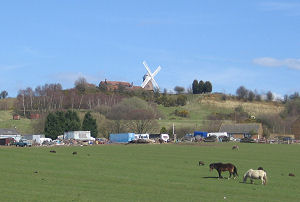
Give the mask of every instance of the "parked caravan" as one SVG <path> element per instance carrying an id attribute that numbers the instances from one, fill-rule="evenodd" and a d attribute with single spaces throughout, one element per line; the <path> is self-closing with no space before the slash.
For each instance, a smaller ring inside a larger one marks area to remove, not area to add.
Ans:
<path id="1" fill-rule="evenodd" d="M 89 131 L 68 131 L 70 132 L 65 132 L 63 137 L 64 137 L 65 140 L 75 139 L 76 140 L 93 140 L 94 142 L 95 138 L 91 137 L 91 132 Z"/>
<path id="2" fill-rule="evenodd" d="M 160 136 L 160 140 L 161 138 L 164 142 L 168 142 L 169 140 L 169 135 L 167 134 L 161 134 Z"/>
<path id="3" fill-rule="evenodd" d="M 228 137 L 228 136 L 227 132 L 216 132 L 212 133 L 207 133 L 208 138 L 210 136 L 216 136 L 218 139 L 220 136 L 224 136 Z"/>

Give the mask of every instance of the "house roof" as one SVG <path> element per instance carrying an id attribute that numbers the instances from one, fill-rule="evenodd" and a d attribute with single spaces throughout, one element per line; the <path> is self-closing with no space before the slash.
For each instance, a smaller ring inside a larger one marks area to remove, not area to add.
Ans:
<path id="1" fill-rule="evenodd" d="M 258 133 L 261 126 L 261 124 L 257 123 L 247 123 L 245 124 L 222 124 L 220 128 L 219 132 L 236 133 L 249 133 L 251 131 L 255 131 L 253 132 Z"/>
<path id="2" fill-rule="evenodd" d="M 19 133 L 14 129 L 0 129 L 0 135 L 19 135 Z"/>
<path id="3" fill-rule="evenodd" d="M 124 86 L 131 87 L 131 84 L 127 82 L 117 81 L 109 81 L 105 80 L 107 81 L 102 81 L 101 80 L 100 85 L 106 84 L 107 85 L 114 85 L 115 86 L 120 85 Z"/>

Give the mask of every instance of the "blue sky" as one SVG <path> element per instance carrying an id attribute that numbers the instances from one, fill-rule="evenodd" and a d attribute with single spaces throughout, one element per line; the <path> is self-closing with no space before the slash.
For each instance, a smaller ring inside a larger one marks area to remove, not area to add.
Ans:
<path id="1" fill-rule="evenodd" d="M 249 89 L 263 93 L 270 90 L 277 95 L 291 94 L 300 90 L 300 34 L 300 1 L 263 1 L 218 0 L 177 1 L 173 0 L 157 1 L 129 0 L 123 1 L 61 0 L 35 1 L 31 0 L 21 1 L 10 0 L 0 3 L 0 91 L 7 90 L 10 96 L 15 97 L 19 89 L 52 83 L 61 83 L 64 89 L 74 87 L 74 81 L 81 76 L 85 77 L 88 82 L 96 84 L 105 79 L 127 81 L 139 86 L 142 82 L 142 78 L 146 71 L 142 63 L 145 59 L 153 72 L 159 64 L 162 69 L 155 78 L 161 89 L 166 88 L 171 91 L 176 86 L 189 87 L 194 79 L 212 82 L 214 92 L 222 92 L 234 94 L 237 88 L 242 85 Z"/>

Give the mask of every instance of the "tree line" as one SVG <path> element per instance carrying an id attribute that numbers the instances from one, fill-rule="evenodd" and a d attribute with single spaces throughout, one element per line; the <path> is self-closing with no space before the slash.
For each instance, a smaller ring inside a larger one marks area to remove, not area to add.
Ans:
<path id="1" fill-rule="evenodd" d="M 75 88 L 74 89 L 62 90 L 62 86 L 58 83 L 59 84 L 44 84 L 46 85 L 36 87 L 35 90 L 29 87 L 28 88 L 19 90 L 17 97 L 17 100 L 15 104 L 15 113 L 26 116 L 33 112 L 44 113 L 59 110 L 68 109 L 75 110 L 86 109 L 90 110 L 94 109 L 103 105 L 111 106 L 118 103 L 122 99 L 122 95 L 116 94 L 107 94 L 96 90 L 89 92 L 90 91 L 82 92 Z"/>
<path id="2" fill-rule="evenodd" d="M 207 81 L 205 82 L 201 80 L 198 82 L 199 81 L 195 79 L 192 84 L 192 90 L 193 94 L 197 94 L 210 93 L 212 92 L 212 85 L 210 81 Z"/>

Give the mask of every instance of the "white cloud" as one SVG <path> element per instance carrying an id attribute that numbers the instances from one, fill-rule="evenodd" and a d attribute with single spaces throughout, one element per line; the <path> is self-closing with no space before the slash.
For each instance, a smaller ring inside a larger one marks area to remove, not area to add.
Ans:
<path id="1" fill-rule="evenodd" d="M 300 70 L 300 59 L 295 58 L 291 58 L 283 59 L 282 60 L 274 58 L 268 57 L 263 57 L 261 58 L 257 58 L 253 59 L 253 63 L 261 66 L 272 67 L 287 67 L 291 69 L 295 69 Z"/>

